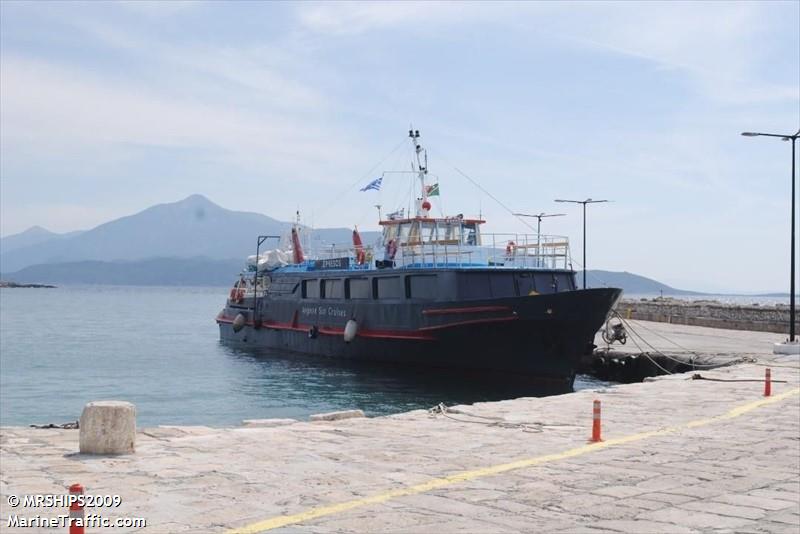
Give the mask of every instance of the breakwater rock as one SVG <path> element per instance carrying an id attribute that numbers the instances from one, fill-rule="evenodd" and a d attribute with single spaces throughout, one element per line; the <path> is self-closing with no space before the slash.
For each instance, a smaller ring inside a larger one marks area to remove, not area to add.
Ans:
<path id="1" fill-rule="evenodd" d="M 737 305 L 725 304 L 718 301 L 691 301 L 669 298 L 640 299 L 639 300 L 623 299 L 618 303 L 617 310 L 623 318 L 718 328 L 782 333 L 789 332 L 789 307 L 785 305 L 771 305 L 767 306 L 751 305 Z M 796 319 L 796 328 L 800 331 L 800 322 Z"/>

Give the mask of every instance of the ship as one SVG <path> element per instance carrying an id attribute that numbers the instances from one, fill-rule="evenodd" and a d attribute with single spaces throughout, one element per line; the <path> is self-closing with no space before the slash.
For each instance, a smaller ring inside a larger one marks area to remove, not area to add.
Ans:
<path id="1" fill-rule="evenodd" d="M 304 252 L 302 235 L 309 230 L 297 222 L 287 236 L 257 236 L 255 255 L 248 258 L 247 265 L 230 290 L 224 307 L 216 318 L 223 344 L 342 359 L 479 372 L 501 372 L 572 388 L 580 358 L 594 349 L 593 339 L 623 291 L 617 288 L 577 288 L 567 237 L 536 234 L 491 234 L 482 232 L 482 217 L 432 216 L 431 196 L 439 195 L 438 184 L 428 184 L 428 158 L 417 129 L 410 132 L 413 180 L 419 182 L 413 213 L 400 210 L 378 218 L 382 237 L 373 245 L 365 245 L 357 228 L 353 230 L 352 246 Z M 273 238 L 286 246 L 260 251 Z M 378 186 L 385 173 L 365 188 Z"/>

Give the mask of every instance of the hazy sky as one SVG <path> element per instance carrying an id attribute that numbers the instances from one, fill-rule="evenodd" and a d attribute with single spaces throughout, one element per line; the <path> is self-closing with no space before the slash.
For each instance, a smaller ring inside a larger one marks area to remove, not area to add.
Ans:
<path id="1" fill-rule="evenodd" d="M 37 223 L 58 232 L 80 229 L 199 192 L 227 208 L 259 212 L 288 221 L 299 206 L 305 222 L 320 226 L 376 227 L 376 202 L 388 209 L 407 204 L 408 180 L 401 175 L 387 176 L 382 192 L 357 192 L 383 169 L 408 169 L 410 151 L 402 143 L 410 123 L 420 130 L 429 152 L 431 172 L 439 176 L 445 213 L 481 214 L 489 220 L 485 231 L 522 232 L 527 228 L 453 169 L 467 173 L 513 211 L 565 211 L 569 216 L 545 221 L 544 231 L 571 236 L 575 258 L 580 261 L 580 208 L 553 204 L 555 198 L 607 198 L 616 201 L 589 209 L 589 267 L 640 273 L 685 288 L 708 290 L 787 290 L 788 281 L 790 145 L 777 139 L 740 137 L 743 129 L 792 133 L 800 127 L 800 2 L 562 3 L 488 4 L 200 2 L 129 3 L 5 2 L 0 3 L 0 233 L 7 236 Z M 370 170 L 399 145 L 386 162 Z"/>

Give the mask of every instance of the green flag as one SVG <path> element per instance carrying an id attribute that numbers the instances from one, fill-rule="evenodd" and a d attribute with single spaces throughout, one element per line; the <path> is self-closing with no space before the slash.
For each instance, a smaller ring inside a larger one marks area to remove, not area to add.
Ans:
<path id="1" fill-rule="evenodd" d="M 427 196 L 431 197 L 434 196 L 440 196 L 439 184 L 437 183 L 426 187 Z"/>

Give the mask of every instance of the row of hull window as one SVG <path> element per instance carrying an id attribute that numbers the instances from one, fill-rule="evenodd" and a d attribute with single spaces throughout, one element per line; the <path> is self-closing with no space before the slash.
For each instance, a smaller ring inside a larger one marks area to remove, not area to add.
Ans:
<path id="1" fill-rule="evenodd" d="M 327 279 L 304 280 L 302 284 L 302 297 L 308 299 L 398 299 L 409 298 L 435 300 L 440 293 L 436 275 L 409 275 L 404 277 L 398 276 L 389 276 L 369 278 Z M 458 298 L 467 299 L 494 298 L 556 293 L 575 289 L 573 276 L 569 273 L 518 273 L 510 274 L 482 273 L 469 273 L 458 276 Z"/>

